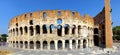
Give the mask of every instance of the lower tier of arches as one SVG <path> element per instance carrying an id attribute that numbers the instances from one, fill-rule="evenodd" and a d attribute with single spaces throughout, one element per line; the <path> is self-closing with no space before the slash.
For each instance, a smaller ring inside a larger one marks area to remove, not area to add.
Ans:
<path id="1" fill-rule="evenodd" d="M 11 41 L 9 44 L 10 47 L 18 48 L 27 49 L 34 49 L 47 50 L 63 50 L 68 49 L 66 50 L 74 49 L 78 49 L 82 48 L 93 47 L 94 45 L 94 44 L 93 40 L 86 39 L 80 40 L 82 39 L 78 40 L 73 39 L 69 40 L 57 40 L 45 41 L 47 40 L 41 41 Z"/>

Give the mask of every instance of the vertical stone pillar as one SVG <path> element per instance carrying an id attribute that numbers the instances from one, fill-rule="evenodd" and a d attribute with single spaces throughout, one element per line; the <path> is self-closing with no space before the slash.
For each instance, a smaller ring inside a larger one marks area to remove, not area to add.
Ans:
<path id="1" fill-rule="evenodd" d="M 76 40 L 76 49 L 78 49 L 78 40 Z"/>
<path id="2" fill-rule="evenodd" d="M 43 30 L 41 25 L 40 31 L 40 35 L 44 34 L 43 33 Z"/>
<path id="3" fill-rule="evenodd" d="M 69 40 L 70 44 L 69 45 L 71 50 L 72 48 L 72 40 Z"/>
<path id="4" fill-rule="evenodd" d="M 88 48 L 88 39 L 86 39 L 86 48 Z"/>
<path id="5" fill-rule="evenodd" d="M 83 48 L 83 39 L 81 39 L 80 42 L 80 48 Z"/>
<path id="6" fill-rule="evenodd" d="M 50 34 L 50 27 L 51 26 L 47 25 L 48 29 L 47 27 L 47 34 Z"/>
<path id="7" fill-rule="evenodd" d="M 64 51 L 65 48 L 65 40 L 62 40 L 62 47 Z"/>
<path id="8" fill-rule="evenodd" d="M 41 50 L 43 50 L 43 41 L 41 41 L 40 45 L 41 43 Z"/>
<path id="9" fill-rule="evenodd" d="M 25 43 L 23 41 L 23 49 L 25 49 Z"/>
<path id="10" fill-rule="evenodd" d="M 48 42 L 48 47 L 47 45 L 49 51 L 50 49 L 50 42 Z"/>
<path id="11" fill-rule="evenodd" d="M 37 35 L 36 34 L 36 27 L 34 25 L 33 30 L 34 31 L 33 36 Z"/>
<path id="12" fill-rule="evenodd" d="M 34 49 L 35 51 L 37 47 L 36 46 L 36 42 L 34 42 Z"/>
<path id="13" fill-rule="evenodd" d="M 59 41 L 55 40 L 55 50 L 58 50 L 58 42 Z"/>
<path id="14" fill-rule="evenodd" d="M 30 44 L 28 40 L 28 49 L 30 49 Z"/>
<path id="15" fill-rule="evenodd" d="M 64 26 L 62 26 L 62 36 L 66 35 L 65 34 Z"/>
<path id="16" fill-rule="evenodd" d="M 30 27 L 28 25 L 28 31 L 27 29 L 28 33 L 28 38 L 30 35 Z"/>
<path id="17" fill-rule="evenodd" d="M 70 25 L 69 30 L 69 36 L 71 36 L 72 32 L 72 27 Z"/>
<path id="18" fill-rule="evenodd" d="M 78 37 L 78 29 L 77 25 L 75 31 L 76 37 Z"/>

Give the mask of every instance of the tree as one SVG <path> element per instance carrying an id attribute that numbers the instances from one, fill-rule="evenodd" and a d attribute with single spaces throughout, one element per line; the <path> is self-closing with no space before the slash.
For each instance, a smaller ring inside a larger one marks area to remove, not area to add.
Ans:
<path id="1" fill-rule="evenodd" d="M 6 42 L 7 40 L 8 35 L 6 34 L 1 34 L 0 41 L 1 42 Z"/>
<path id="2" fill-rule="evenodd" d="M 116 40 L 120 40 L 120 26 L 117 26 L 113 28 L 113 39 Z"/>

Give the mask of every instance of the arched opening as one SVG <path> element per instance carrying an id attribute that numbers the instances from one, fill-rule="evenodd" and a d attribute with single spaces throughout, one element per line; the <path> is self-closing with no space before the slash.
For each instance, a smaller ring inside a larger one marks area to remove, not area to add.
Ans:
<path id="1" fill-rule="evenodd" d="M 33 36 L 34 32 L 34 30 L 32 26 L 30 26 L 30 36 Z"/>
<path id="2" fill-rule="evenodd" d="M 96 35 L 94 35 L 94 44 L 95 46 L 99 46 L 99 37 Z"/>
<path id="3" fill-rule="evenodd" d="M 16 31 L 18 37 L 18 28 L 16 28 Z"/>
<path id="4" fill-rule="evenodd" d="M 20 41 L 20 48 L 23 48 L 23 41 Z"/>
<path id="5" fill-rule="evenodd" d="M 62 49 L 62 41 L 60 39 L 58 42 L 58 48 L 59 50 Z"/>
<path id="6" fill-rule="evenodd" d="M 29 23 L 31 25 L 33 25 L 33 20 L 30 20 Z"/>
<path id="7" fill-rule="evenodd" d="M 60 19 L 57 19 L 57 24 L 60 24 L 58 25 L 62 24 L 62 19 L 58 18 Z"/>
<path id="8" fill-rule="evenodd" d="M 36 49 L 40 49 L 40 41 L 36 41 Z"/>
<path id="9" fill-rule="evenodd" d="M 13 37 L 15 34 L 15 29 L 13 29 Z"/>
<path id="10" fill-rule="evenodd" d="M 65 34 L 68 35 L 69 33 L 69 25 L 67 24 L 66 23 L 64 27 L 65 29 Z"/>
<path id="11" fill-rule="evenodd" d="M 53 33 L 54 28 L 55 28 L 53 24 L 51 24 L 50 27 L 50 33 Z"/>
<path id="12" fill-rule="evenodd" d="M 47 15 L 46 16 L 46 12 L 43 12 L 43 18 L 45 19 Z"/>
<path id="13" fill-rule="evenodd" d="M 69 45 L 69 40 L 65 40 L 65 48 L 67 49 L 71 48 L 69 47 L 70 43 Z"/>
<path id="14" fill-rule="evenodd" d="M 27 34 L 28 30 L 27 31 L 27 26 L 24 27 L 25 34 Z"/>
<path id="15" fill-rule="evenodd" d="M 28 43 L 29 42 L 25 41 L 25 48 L 28 48 Z"/>
<path id="16" fill-rule="evenodd" d="M 45 25 L 42 26 L 43 34 L 47 34 L 47 26 Z"/>
<path id="17" fill-rule="evenodd" d="M 18 42 L 17 40 L 16 42 L 16 47 L 18 48 L 19 47 Z"/>
<path id="18" fill-rule="evenodd" d="M 50 48 L 51 50 L 55 49 L 55 46 L 54 41 L 51 41 L 50 44 Z"/>
<path id="19" fill-rule="evenodd" d="M 13 41 L 13 47 L 15 47 L 15 41 Z"/>
<path id="20" fill-rule="evenodd" d="M 47 49 L 48 48 L 48 44 L 47 41 L 43 41 L 43 49 Z"/>
<path id="21" fill-rule="evenodd" d="M 80 36 L 81 32 L 81 26 L 79 24 L 78 29 L 78 33 Z"/>
<path id="22" fill-rule="evenodd" d="M 77 26 L 73 25 L 72 32 L 72 34 L 75 34 L 75 31 L 76 27 Z"/>
<path id="23" fill-rule="evenodd" d="M 86 48 L 86 45 L 87 43 L 85 39 L 83 41 L 83 48 Z"/>
<path id="24" fill-rule="evenodd" d="M 58 36 L 62 36 L 62 27 L 63 26 L 59 25 L 57 27 L 57 34 Z"/>
<path id="25" fill-rule="evenodd" d="M 78 48 L 80 48 L 80 40 L 78 40 Z"/>
<path id="26" fill-rule="evenodd" d="M 99 34 L 98 29 L 99 28 L 94 28 L 94 34 Z"/>
<path id="27" fill-rule="evenodd" d="M 72 40 L 72 48 L 75 49 L 76 47 L 76 41 L 74 40 Z"/>
<path id="28" fill-rule="evenodd" d="M 21 26 L 20 28 L 20 30 L 21 36 L 23 34 L 23 30 Z"/>
<path id="29" fill-rule="evenodd" d="M 62 15 L 61 14 L 61 11 L 58 11 L 58 16 Z"/>
<path id="30" fill-rule="evenodd" d="M 32 41 L 30 41 L 30 49 L 34 49 L 34 42 Z"/>
<path id="31" fill-rule="evenodd" d="M 38 24 L 36 27 L 36 34 L 40 34 L 40 26 Z"/>

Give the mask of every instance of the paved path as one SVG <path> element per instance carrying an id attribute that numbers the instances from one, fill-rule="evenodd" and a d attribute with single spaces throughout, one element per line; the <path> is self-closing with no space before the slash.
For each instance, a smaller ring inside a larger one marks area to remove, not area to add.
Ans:
<path id="1" fill-rule="evenodd" d="M 107 55 L 103 50 L 98 48 L 99 47 L 90 48 L 92 49 L 88 48 L 75 50 L 50 50 L 52 51 L 46 50 L 42 50 L 44 51 L 38 50 L 26 50 L 14 48 L 12 48 L 5 46 L 0 46 L 0 49 L 3 50 L 9 50 L 14 52 L 14 53 L 10 55 Z M 114 53 L 109 54 L 111 55 L 119 55 L 120 53 L 120 47 L 118 47 L 116 52 Z"/>

